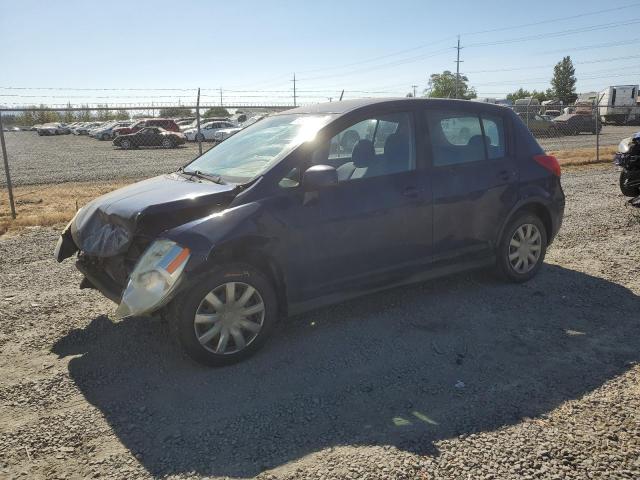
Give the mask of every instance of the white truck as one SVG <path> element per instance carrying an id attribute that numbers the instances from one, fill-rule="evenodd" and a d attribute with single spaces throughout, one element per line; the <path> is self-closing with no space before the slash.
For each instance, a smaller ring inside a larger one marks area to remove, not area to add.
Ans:
<path id="1" fill-rule="evenodd" d="M 598 98 L 599 112 L 602 123 L 610 123 L 618 125 L 640 123 L 640 107 L 638 91 L 639 85 L 620 85 L 618 86 L 610 86 L 600 92 Z"/>

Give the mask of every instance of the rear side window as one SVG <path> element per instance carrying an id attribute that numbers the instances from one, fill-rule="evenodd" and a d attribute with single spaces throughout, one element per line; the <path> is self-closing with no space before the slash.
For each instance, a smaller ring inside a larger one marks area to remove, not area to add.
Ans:
<path id="1" fill-rule="evenodd" d="M 497 116 L 493 116 L 481 115 L 487 149 L 488 159 L 497 159 L 505 156 L 505 146 L 504 127 L 502 118 Z"/>
<path id="2" fill-rule="evenodd" d="M 427 111 L 426 116 L 431 141 L 434 166 L 448 166 L 500 158 L 505 157 L 505 148 L 504 125 L 501 117 L 488 115 L 479 116 L 464 112 L 442 111 Z"/>
<path id="3" fill-rule="evenodd" d="M 426 111 L 427 121 L 431 141 L 434 166 L 449 166 L 485 160 L 484 144 L 480 120 L 478 116 L 463 112 L 441 111 Z"/>

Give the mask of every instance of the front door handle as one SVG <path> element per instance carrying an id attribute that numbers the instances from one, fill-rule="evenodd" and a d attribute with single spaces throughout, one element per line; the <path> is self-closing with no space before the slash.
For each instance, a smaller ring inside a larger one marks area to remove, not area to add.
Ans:
<path id="1" fill-rule="evenodd" d="M 418 188 L 414 187 L 406 187 L 403 192 L 403 195 L 409 198 L 418 198 L 419 196 L 420 191 Z"/>

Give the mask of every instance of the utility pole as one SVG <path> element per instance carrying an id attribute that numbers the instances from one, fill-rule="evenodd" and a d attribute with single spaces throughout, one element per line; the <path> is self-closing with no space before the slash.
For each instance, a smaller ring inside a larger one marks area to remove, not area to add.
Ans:
<path id="1" fill-rule="evenodd" d="M 460 62 L 461 64 L 460 55 L 460 51 L 462 47 L 460 45 L 460 35 L 458 35 L 457 38 L 457 45 L 455 48 L 457 49 L 456 70 L 455 93 L 456 100 L 459 96 L 460 71 Z"/>
<path id="2" fill-rule="evenodd" d="M 222 88 L 221 86 L 219 90 L 220 96 L 220 105 L 222 108 L 223 104 L 223 97 Z"/>
<path id="3" fill-rule="evenodd" d="M 297 106 L 296 87 L 296 81 L 295 72 L 293 75 L 293 101 L 294 107 Z"/>
<path id="4" fill-rule="evenodd" d="M 413 91 L 413 97 L 416 98 L 416 93 L 417 85 L 412 85 Z"/>

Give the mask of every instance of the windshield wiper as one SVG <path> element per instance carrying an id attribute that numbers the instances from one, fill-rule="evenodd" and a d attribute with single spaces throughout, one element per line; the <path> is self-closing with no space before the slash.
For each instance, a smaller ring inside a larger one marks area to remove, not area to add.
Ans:
<path id="1" fill-rule="evenodd" d="M 213 174 L 209 174 L 202 172 L 199 170 L 187 171 L 184 167 L 180 167 L 177 172 L 187 175 L 193 176 L 214 182 L 215 183 L 223 185 L 228 184 L 222 178 L 221 176 Z"/>

